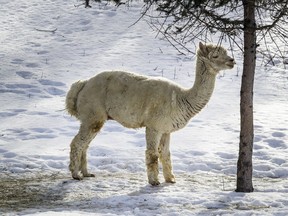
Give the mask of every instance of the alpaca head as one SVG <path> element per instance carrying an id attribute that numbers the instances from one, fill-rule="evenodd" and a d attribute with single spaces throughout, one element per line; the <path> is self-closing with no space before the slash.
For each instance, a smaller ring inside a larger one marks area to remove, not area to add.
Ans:
<path id="1" fill-rule="evenodd" d="M 205 64 L 207 66 L 213 70 L 209 70 L 211 71 L 215 71 L 217 74 L 220 70 L 231 69 L 233 68 L 235 63 L 234 59 L 227 55 L 227 50 L 220 46 L 210 45 L 205 45 L 200 42 L 199 44 L 199 48 L 197 54 Z"/>

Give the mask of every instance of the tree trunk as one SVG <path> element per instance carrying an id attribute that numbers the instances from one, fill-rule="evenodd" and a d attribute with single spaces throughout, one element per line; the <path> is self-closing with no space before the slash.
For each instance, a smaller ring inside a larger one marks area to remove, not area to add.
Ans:
<path id="1" fill-rule="evenodd" d="M 255 0 L 242 0 L 244 9 L 244 58 L 243 73 L 242 77 L 240 106 L 241 124 L 240 138 L 239 151 L 239 156 L 237 166 L 237 185 L 236 192 L 253 192 L 252 174 L 253 170 L 252 162 L 253 144 L 254 135 L 253 118 L 253 89 L 256 60 L 256 33 L 255 10 Z"/>

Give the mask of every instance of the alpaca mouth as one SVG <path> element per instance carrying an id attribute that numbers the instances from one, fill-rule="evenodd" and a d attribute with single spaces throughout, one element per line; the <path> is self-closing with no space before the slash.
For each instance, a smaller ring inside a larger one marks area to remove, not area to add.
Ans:
<path id="1" fill-rule="evenodd" d="M 230 68 L 233 68 L 235 63 L 236 62 L 226 62 L 228 63 L 224 64 Z"/>

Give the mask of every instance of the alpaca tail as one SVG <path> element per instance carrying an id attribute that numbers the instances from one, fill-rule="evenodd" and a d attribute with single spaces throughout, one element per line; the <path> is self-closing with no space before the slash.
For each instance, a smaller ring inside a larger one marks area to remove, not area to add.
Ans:
<path id="1" fill-rule="evenodd" d="M 70 89 L 67 94 L 66 99 L 66 109 L 70 115 L 71 114 L 73 116 L 78 117 L 77 104 L 77 100 L 79 92 L 82 90 L 87 82 L 88 81 L 80 81 L 73 83 Z"/>

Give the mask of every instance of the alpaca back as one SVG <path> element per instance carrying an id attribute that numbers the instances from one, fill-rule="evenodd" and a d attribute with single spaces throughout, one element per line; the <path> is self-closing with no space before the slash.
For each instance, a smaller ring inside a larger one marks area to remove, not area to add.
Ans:
<path id="1" fill-rule="evenodd" d="M 84 87 L 87 82 L 88 81 L 78 81 L 74 83 L 73 83 L 70 89 L 67 94 L 66 99 L 66 109 L 68 112 L 70 114 L 76 117 L 78 116 L 77 105 L 77 100 L 79 93 Z"/>

